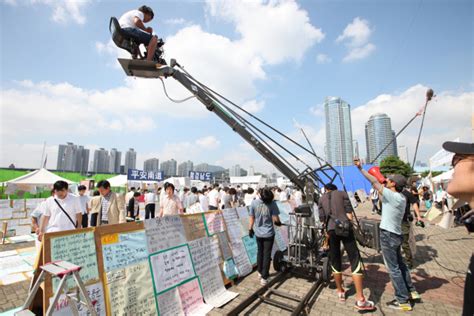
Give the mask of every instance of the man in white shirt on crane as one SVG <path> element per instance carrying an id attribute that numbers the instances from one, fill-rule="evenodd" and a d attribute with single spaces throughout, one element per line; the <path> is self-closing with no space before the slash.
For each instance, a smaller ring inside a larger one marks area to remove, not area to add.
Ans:
<path id="1" fill-rule="evenodd" d="M 152 27 L 145 27 L 144 23 L 146 23 L 152 20 L 154 16 L 154 11 L 149 7 L 144 5 L 135 10 L 129 11 L 122 15 L 118 21 L 123 31 L 128 35 L 133 38 L 141 44 L 144 44 L 147 48 L 147 60 L 152 61 L 154 55 L 157 47 L 158 39 L 156 36 L 152 35 L 153 31 Z"/>

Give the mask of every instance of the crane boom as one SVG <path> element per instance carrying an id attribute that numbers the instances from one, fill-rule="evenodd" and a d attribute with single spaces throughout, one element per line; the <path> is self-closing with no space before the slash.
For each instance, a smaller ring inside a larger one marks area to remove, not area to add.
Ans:
<path id="1" fill-rule="evenodd" d="M 196 97 L 208 110 L 213 112 L 246 141 L 263 157 L 269 162 L 291 181 L 303 191 L 307 182 L 300 177 L 276 155 L 272 152 L 268 146 L 255 137 L 246 127 L 241 124 L 231 115 L 220 106 L 214 99 L 210 92 L 204 89 L 194 82 L 189 79 L 183 72 L 168 66 L 157 68 L 157 63 L 140 60 L 118 59 L 128 76 L 148 78 L 172 77 L 182 85 Z"/>

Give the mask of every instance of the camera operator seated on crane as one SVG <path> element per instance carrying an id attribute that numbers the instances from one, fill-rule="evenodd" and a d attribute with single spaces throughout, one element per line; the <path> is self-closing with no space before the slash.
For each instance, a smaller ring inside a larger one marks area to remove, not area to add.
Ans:
<path id="1" fill-rule="evenodd" d="M 148 61 L 152 61 L 158 42 L 157 36 L 152 35 L 153 31 L 152 27 L 145 27 L 144 23 L 148 23 L 152 20 L 154 16 L 154 12 L 150 7 L 143 5 L 136 10 L 132 10 L 127 12 L 122 15 L 118 21 L 120 26 L 125 34 L 132 38 L 139 44 L 144 44 L 147 48 L 147 55 L 146 57 Z"/>
<path id="2" fill-rule="evenodd" d="M 380 172 L 375 176 L 363 169 L 359 159 L 354 159 L 354 164 L 362 174 L 372 185 L 378 191 L 382 201 L 382 216 L 380 226 L 380 244 L 382 253 L 386 267 L 390 276 L 395 293 L 395 299 L 386 303 L 389 308 L 406 311 L 411 311 L 413 308 L 411 302 L 420 300 L 421 298 L 413 284 L 409 269 L 405 263 L 401 254 L 401 248 L 403 240 L 402 231 L 402 220 L 405 213 L 406 199 L 402 192 L 407 182 L 404 176 L 397 174 L 388 175 L 386 179 Z"/>
<path id="3" fill-rule="evenodd" d="M 365 299 L 363 292 L 363 271 L 362 263 L 356 242 L 351 222 L 353 218 L 351 202 L 346 192 L 338 190 L 337 186 L 333 184 L 327 184 L 324 186 L 325 192 L 319 200 L 319 215 L 321 222 L 325 224 L 327 232 L 327 238 L 329 238 L 329 258 L 333 276 L 336 284 L 337 294 L 341 302 L 345 302 L 346 298 L 346 293 L 342 286 L 341 249 L 341 242 L 343 243 L 351 264 L 352 276 L 355 285 L 356 293 L 356 301 L 355 308 L 362 311 L 371 311 L 376 309 L 373 302 Z"/>

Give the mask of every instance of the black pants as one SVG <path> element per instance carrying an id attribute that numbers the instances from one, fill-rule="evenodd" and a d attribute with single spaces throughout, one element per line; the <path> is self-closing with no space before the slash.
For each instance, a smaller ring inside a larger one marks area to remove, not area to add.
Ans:
<path id="1" fill-rule="evenodd" d="M 465 284 L 464 293 L 463 316 L 470 316 L 474 315 L 474 279 L 473 275 L 474 271 L 474 253 L 471 257 L 469 267 L 466 276 Z"/>
<path id="2" fill-rule="evenodd" d="M 405 259 L 406 259 L 406 263 L 409 269 L 413 269 L 413 258 L 410 246 L 409 240 L 410 234 L 409 236 L 410 230 L 410 222 L 408 221 L 402 221 L 402 226 L 401 224 L 403 240 L 402 247 Z"/>
<path id="3" fill-rule="evenodd" d="M 378 207 L 379 201 L 379 199 L 372 199 L 373 206 L 372 211 L 373 213 L 377 213 L 380 214 L 380 211 Z"/>
<path id="4" fill-rule="evenodd" d="M 92 215 L 91 213 L 90 226 L 92 227 L 96 227 L 97 225 L 98 213 L 93 213 Z"/>
<path id="5" fill-rule="evenodd" d="M 342 242 L 347 253 L 351 264 L 351 269 L 353 274 L 362 274 L 362 264 L 354 235 L 352 229 L 351 229 L 348 237 L 342 237 L 336 235 L 334 230 L 329 230 L 329 258 L 333 273 L 341 273 L 341 264 L 342 266 L 341 260 L 342 260 L 340 243 Z"/>
<path id="6" fill-rule="evenodd" d="M 88 227 L 88 214 L 82 214 L 82 228 L 84 228 Z"/>
<path id="7" fill-rule="evenodd" d="M 266 238 L 262 238 L 256 237 L 257 245 L 258 249 L 257 258 L 257 270 L 260 274 L 263 279 L 267 279 L 269 275 L 269 271 L 271 258 L 271 253 L 274 241 L 274 236 Z"/>
<path id="8" fill-rule="evenodd" d="M 155 204 L 147 204 L 145 207 L 145 219 L 154 218 L 155 218 Z"/>

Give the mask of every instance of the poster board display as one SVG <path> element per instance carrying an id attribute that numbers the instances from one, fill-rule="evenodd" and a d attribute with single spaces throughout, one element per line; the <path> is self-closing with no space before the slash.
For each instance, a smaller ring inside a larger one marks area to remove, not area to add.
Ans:
<path id="1" fill-rule="evenodd" d="M 196 214 L 190 214 L 182 215 L 181 218 L 185 232 L 186 240 L 190 241 L 208 236 L 207 235 L 204 219 L 202 213 L 198 213 Z"/>
<path id="2" fill-rule="evenodd" d="M 213 234 L 209 238 L 205 213 L 150 219 L 145 221 L 103 226 L 45 234 L 43 242 L 41 264 L 55 260 L 64 260 L 81 266 L 81 276 L 99 315 L 151 315 L 172 313 L 197 315 L 208 313 L 212 308 L 221 306 L 239 295 L 227 290 L 224 285 L 231 281 L 226 277 L 236 277 L 245 265 L 242 263 L 244 258 L 248 261 L 247 266 L 251 273 L 252 267 L 241 237 L 236 259 L 226 232 L 224 218 L 219 210 L 213 217 L 217 223 L 212 227 Z M 43 297 L 43 307 L 46 312 L 53 296 L 56 283 L 50 277 L 45 279 L 45 289 Z M 63 296 L 58 304 L 54 315 L 69 315 L 71 310 Z M 81 306 L 81 315 L 88 314 Z M 71 290 L 76 285 L 70 283 Z"/>
<path id="3" fill-rule="evenodd" d="M 205 237 L 200 239 L 194 240 L 189 242 L 189 246 L 196 274 L 199 278 L 200 283 L 204 299 L 209 304 L 214 307 L 220 307 L 238 295 L 238 293 L 229 292 L 225 289 L 221 271 L 220 271 L 219 266 L 215 260 L 216 254 L 211 253 L 217 249 L 212 249 L 212 237 Z"/>
<path id="4" fill-rule="evenodd" d="M 147 315 L 155 315 L 156 311 L 154 307 L 154 297 L 152 287 L 151 276 L 148 264 L 148 252 L 146 244 L 146 235 L 144 229 L 143 223 L 137 222 L 126 223 L 124 224 L 103 226 L 96 228 L 96 240 L 99 246 L 99 261 L 102 268 L 103 283 L 105 288 L 108 315 L 134 315 L 138 314 Z"/>
<path id="5" fill-rule="evenodd" d="M 225 230 L 224 219 L 222 213 L 223 212 L 218 211 L 216 212 L 209 212 L 203 213 L 204 219 L 205 219 L 206 231 L 208 236 L 212 236 L 217 233 L 222 232 Z"/>
<path id="6" fill-rule="evenodd" d="M 50 233 L 44 235 L 43 246 L 43 253 L 44 263 L 61 260 L 64 260 L 73 263 L 82 267 L 79 275 L 86 286 L 92 284 L 100 282 L 99 270 L 99 266 L 97 258 L 94 228 L 86 228 L 82 229 Z M 52 279 L 47 273 L 45 280 L 45 288 L 43 301 L 44 313 L 49 306 L 52 297 L 59 282 L 57 278 Z M 74 283 L 71 277 L 67 283 L 68 288 L 74 288 Z"/>

